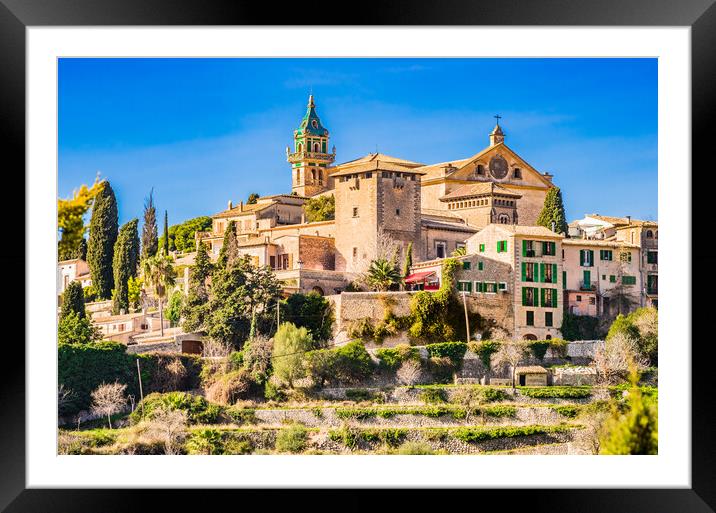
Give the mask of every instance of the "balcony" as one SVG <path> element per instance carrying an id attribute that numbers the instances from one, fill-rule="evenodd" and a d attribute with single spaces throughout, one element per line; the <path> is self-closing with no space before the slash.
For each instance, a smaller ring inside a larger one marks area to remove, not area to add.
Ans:
<path id="1" fill-rule="evenodd" d="M 335 159 L 335 153 L 327 153 L 315 152 L 299 151 L 301 152 L 287 153 L 287 158 L 288 162 L 293 163 L 300 162 L 306 160 L 311 160 L 324 163 L 332 163 Z"/>
<path id="2" fill-rule="evenodd" d="M 581 281 L 580 280 L 579 285 L 581 291 L 595 291 L 596 289 L 596 283 L 590 282 Z"/>

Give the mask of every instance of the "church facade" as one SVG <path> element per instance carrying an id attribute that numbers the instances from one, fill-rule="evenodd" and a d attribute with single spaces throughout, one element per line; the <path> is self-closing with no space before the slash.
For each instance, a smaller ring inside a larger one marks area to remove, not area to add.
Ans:
<path id="1" fill-rule="evenodd" d="M 447 257 L 455 250 L 466 246 L 467 239 L 489 224 L 535 224 L 546 194 L 552 186 L 552 175 L 537 171 L 505 144 L 505 135 L 499 121 L 489 135 L 489 145 L 470 157 L 431 165 L 375 153 L 336 165 L 336 147 L 331 145 L 329 132 L 318 116 L 314 98 L 310 95 L 305 114 L 293 135 L 292 145 L 286 148 L 286 157 L 291 170 L 291 187 L 288 193 L 262 197 L 252 205 L 229 203 L 227 209 L 214 215 L 211 232 L 197 232 L 197 240 L 203 240 L 212 256 L 218 256 L 228 222 L 235 222 L 242 252 L 251 256 L 257 265 L 270 265 L 286 285 L 286 292 L 315 290 L 325 294 L 333 294 L 341 291 L 378 256 L 384 254 L 387 240 L 400 263 L 411 243 L 414 263 Z M 318 195 L 333 195 L 335 199 L 335 220 L 307 223 L 303 214 L 303 203 Z"/>

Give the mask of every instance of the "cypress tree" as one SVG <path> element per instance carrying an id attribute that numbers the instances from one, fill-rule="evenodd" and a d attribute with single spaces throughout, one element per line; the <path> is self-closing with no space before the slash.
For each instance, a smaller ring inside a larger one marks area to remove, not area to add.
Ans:
<path id="1" fill-rule="evenodd" d="M 165 255 L 169 255 L 169 235 L 168 218 L 168 214 L 166 210 L 165 209 L 164 224 L 164 251 Z"/>
<path id="2" fill-rule="evenodd" d="M 114 248 L 113 266 L 115 287 L 113 293 L 113 314 L 119 314 L 122 310 L 129 312 L 128 285 L 129 278 L 136 276 L 138 263 L 137 259 L 139 242 L 138 237 L 138 219 L 133 219 L 121 227 Z"/>
<path id="3" fill-rule="evenodd" d="M 118 215 L 116 198 L 109 182 L 105 181 L 102 188 L 95 198 L 89 229 L 89 237 L 87 245 L 87 260 L 90 270 L 93 285 L 96 290 L 98 299 L 110 299 L 114 285 L 112 269 L 114 245 L 116 241 L 118 232 Z"/>
<path id="4" fill-rule="evenodd" d="M 235 221 L 231 220 L 227 226 L 223 242 L 217 261 L 216 266 L 220 268 L 225 268 L 234 263 L 238 256 L 238 242 L 236 236 Z"/>
<path id="5" fill-rule="evenodd" d="M 184 319 L 182 327 L 186 332 L 197 331 L 203 327 L 206 310 L 205 306 L 209 298 L 206 282 L 211 275 L 213 266 L 210 260 L 204 243 L 200 241 L 197 248 L 194 265 L 191 267 L 189 279 L 189 290 L 186 299 L 183 304 L 181 317 Z"/>
<path id="6" fill-rule="evenodd" d="M 407 277 L 410 272 L 410 268 L 412 267 L 412 261 L 413 243 L 409 242 L 406 252 L 405 257 L 403 268 L 403 277 Z"/>
<path id="7" fill-rule="evenodd" d="M 83 237 L 80 241 L 76 250 L 75 257 L 82 260 L 86 260 L 87 256 L 87 242 L 85 238 Z"/>
<path id="8" fill-rule="evenodd" d="M 63 319 L 72 312 L 76 313 L 79 318 L 85 318 L 85 309 L 84 292 L 80 282 L 78 281 L 71 281 L 63 293 L 60 319 Z"/>
<path id="9" fill-rule="evenodd" d="M 158 232 L 156 220 L 156 212 L 153 201 L 153 189 L 152 189 L 149 196 L 145 201 L 143 221 L 144 221 L 143 226 L 141 242 L 142 247 L 141 252 L 142 259 L 145 259 L 156 254 L 158 247 Z"/>
<path id="10" fill-rule="evenodd" d="M 537 220 L 537 225 L 543 226 L 551 230 L 553 221 L 555 233 L 562 233 L 566 235 L 568 231 L 568 227 L 566 219 L 561 191 L 558 187 L 552 187 L 547 193 L 545 199 L 543 208 Z"/>

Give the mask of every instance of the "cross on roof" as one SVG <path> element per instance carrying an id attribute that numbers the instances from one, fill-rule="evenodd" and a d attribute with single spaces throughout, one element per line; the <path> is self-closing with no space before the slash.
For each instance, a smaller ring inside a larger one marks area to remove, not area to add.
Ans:
<path id="1" fill-rule="evenodd" d="M 499 119 L 503 118 L 499 115 L 494 115 L 496 116 L 492 116 L 495 117 L 497 121 L 497 125 L 499 126 Z"/>

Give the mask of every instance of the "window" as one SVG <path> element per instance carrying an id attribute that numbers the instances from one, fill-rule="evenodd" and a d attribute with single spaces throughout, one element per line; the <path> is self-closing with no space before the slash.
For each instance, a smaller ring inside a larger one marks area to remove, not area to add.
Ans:
<path id="1" fill-rule="evenodd" d="M 358 254 L 358 249 L 357 247 L 353 247 L 352 252 L 353 261 L 355 262 L 357 260 Z"/>
<path id="2" fill-rule="evenodd" d="M 576 298 L 576 302 L 581 302 L 582 297 L 581 295 L 577 295 Z"/>
<path id="3" fill-rule="evenodd" d="M 476 174 L 479 176 L 484 176 L 485 174 L 485 169 L 484 165 L 480 164 L 478 164 L 476 170 Z"/>
<path id="4" fill-rule="evenodd" d="M 483 269 L 484 271 L 484 263 L 481 261 L 479 261 L 478 264 L 478 270 L 482 271 Z"/>
<path id="5" fill-rule="evenodd" d="M 437 258 L 445 258 L 446 254 L 446 242 L 442 241 L 437 241 L 436 244 L 436 252 Z"/>
<path id="6" fill-rule="evenodd" d="M 566 289 L 567 283 L 567 272 L 565 271 L 562 272 L 563 289 Z"/>
<path id="7" fill-rule="evenodd" d="M 539 306 L 537 300 L 537 291 L 538 289 L 530 287 L 522 287 L 522 306 Z"/>
<path id="8" fill-rule="evenodd" d="M 542 277 L 541 281 L 544 283 L 557 283 L 557 264 L 548 264 L 540 263 L 540 272 Z"/>
<path id="9" fill-rule="evenodd" d="M 537 276 L 537 263 L 529 262 L 522 262 L 522 281 L 527 282 L 534 282 L 538 281 Z"/>
<path id="10" fill-rule="evenodd" d="M 396 208 L 395 213 L 396 216 L 400 216 L 400 209 L 398 208 Z"/>
<path id="11" fill-rule="evenodd" d="M 470 270 L 471 268 L 471 262 L 469 261 L 464 261 L 463 260 L 462 265 L 463 270 Z"/>
<path id="12" fill-rule="evenodd" d="M 479 252 L 484 252 L 485 250 L 485 244 L 479 244 Z"/>
<path id="13" fill-rule="evenodd" d="M 484 284 L 485 292 L 491 294 L 495 294 L 497 291 L 497 286 L 496 282 L 485 282 Z"/>
<path id="14" fill-rule="evenodd" d="M 526 314 L 526 325 L 529 326 L 534 326 L 534 312 L 532 311 L 527 311 Z"/>
<path id="15" fill-rule="evenodd" d="M 358 207 L 353 207 L 353 217 L 359 217 L 359 211 Z"/>
<path id="16" fill-rule="evenodd" d="M 548 327 L 552 327 L 553 325 L 553 312 L 545 312 L 545 326 Z"/>
<path id="17" fill-rule="evenodd" d="M 596 298 L 593 296 L 589 298 L 589 304 L 591 305 L 595 305 L 596 303 Z"/>
<path id="18" fill-rule="evenodd" d="M 457 290 L 463 292 L 468 292 L 468 293 L 472 292 L 472 282 L 468 281 L 458 281 L 457 284 Z"/>
<path id="19" fill-rule="evenodd" d="M 616 283 L 616 276 L 614 275 L 610 275 L 609 278 L 610 283 Z"/>
<path id="20" fill-rule="evenodd" d="M 510 224 L 510 219 L 508 215 L 506 214 L 500 214 L 498 218 L 498 223 L 501 224 Z"/>
<path id="21" fill-rule="evenodd" d="M 647 263 L 652 264 L 657 264 L 658 262 L 658 252 L 656 251 L 648 251 L 647 254 Z"/>
<path id="22" fill-rule="evenodd" d="M 631 252 L 627 252 L 621 252 L 620 255 L 620 261 L 622 262 L 629 263 L 632 261 L 632 257 Z"/>
<path id="23" fill-rule="evenodd" d="M 503 252 L 507 252 L 507 241 L 497 241 L 497 251 L 498 253 Z"/>
<path id="24" fill-rule="evenodd" d="M 635 285 L 636 283 L 636 277 L 634 276 L 633 276 L 626 275 L 622 276 L 622 284 L 625 285 Z"/>
<path id="25" fill-rule="evenodd" d="M 517 168 L 515 168 L 513 172 L 513 178 L 517 179 L 521 179 L 522 177 L 521 169 Z"/>
<path id="26" fill-rule="evenodd" d="M 372 172 L 368 172 L 366 173 L 365 174 L 365 178 L 372 178 Z"/>
<path id="27" fill-rule="evenodd" d="M 500 282 L 498 286 L 498 289 L 501 290 L 507 290 L 507 283 L 505 282 Z"/>
<path id="28" fill-rule="evenodd" d="M 557 289 L 549 289 L 545 288 L 541 290 L 541 307 L 550 307 L 554 308 L 557 307 Z"/>
<path id="29" fill-rule="evenodd" d="M 603 274 L 602 276 L 602 280 L 605 281 L 606 279 L 606 275 Z"/>
<path id="30" fill-rule="evenodd" d="M 611 250 L 600 250 L 600 260 L 605 261 L 612 261 L 613 258 Z"/>
<path id="31" fill-rule="evenodd" d="M 580 252 L 580 265 L 582 266 L 589 267 L 593 266 L 594 254 L 593 250 L 582 249 Z"/>
<path id="32" fill-rule="evenodd" d="M 546 256 L 555 256 L 556 254 L 556 243 L 554 242 L 542 242 L 542 254 Z"/>
<path id="33" fill-rule="evenodd" d="M 649 239 L 653 238 L 653 232 L 651 230 L 647 230 L 646 233 L 646 238 L 650 238 Z"/>
<path id="34" fill-rule="evenodd" d="M 476 293 L 480 292 L 484 292 L 484 284 L 481 282 L 475 281 L 474 284 L 474 290 Z"/>
<path id="35" fill-rule="evenodd" d="M 272 269 L 275 269 L 276 267 L 276 257 L 274 256 L 270 256 L 269 259 L 269 264 Z"/>
<path id="36" fill-rule="evenodd" d="M 312 124 L 313 128 L 317 128 L 318 124 L 317 126 L 317 122 L 314 118 L 314 120 L 312 120 Z"/>

